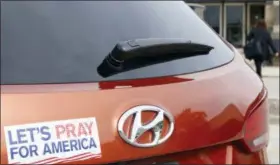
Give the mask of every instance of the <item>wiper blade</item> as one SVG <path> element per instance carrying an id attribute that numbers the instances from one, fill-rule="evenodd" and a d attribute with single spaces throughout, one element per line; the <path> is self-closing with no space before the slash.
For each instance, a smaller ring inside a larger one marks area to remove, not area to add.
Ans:
<path id="1" fill-rule="evenodd" d="M 106 77 L 111 76 L 118 73 L 145 66 L 177 59 L 195 56 L 200 55 L 207 55 L 214 48 L 206 44 L 195 43 L 191 42 L 184 39 L 156 39 L 150 38 L 148 39 L 140 39 L 125 41 L 117 43 L 111 52 L 106 57 L 98 67 L 97 70 L 102 77 Z"/>

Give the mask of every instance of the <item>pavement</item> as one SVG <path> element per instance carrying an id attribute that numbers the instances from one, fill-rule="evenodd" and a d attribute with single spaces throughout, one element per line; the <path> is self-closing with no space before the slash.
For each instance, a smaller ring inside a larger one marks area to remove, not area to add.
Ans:
<path id="1" fill-rule="evenodd" d="M 275 116 L 279 116 L 279 77 L 263 77 L 263 81 L 268 91 L 268 98 L 269 108 L 270 114 Z"/>
<path id="2" fill-rule="evenodd" d="M 276 125 L 270 125 L 269 130 L 270 131 L 269 140 L 268 149 L 267 147 L 268 154 L 267 154 L 268 156 L 269 164 L 279 164 L 279 123 Z"/>
<path id="3" fill-rule="evenodd" d="M 279 164 L 279 75 L 278 77 L 274 76 L 268 76 L 263 78 L 264 83 L 268 91 L 269 111 L 269 123 L 270 121 L 269 130 L 269 144 L 267 149 L 268 155 L 268 159 L 270 164 Z"/>

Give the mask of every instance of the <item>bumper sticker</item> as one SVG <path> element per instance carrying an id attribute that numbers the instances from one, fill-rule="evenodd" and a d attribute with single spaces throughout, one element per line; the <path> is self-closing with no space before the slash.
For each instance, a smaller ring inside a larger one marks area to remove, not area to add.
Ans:
<path id="1" fill-rule="evenodd" d="M 46 164 L 65 163 L 75 161 L 84 160 L 92 158 L 101 158 L 101 149 L 97 125 L 95 118 L 84 118 L 82 119 L 75 119 L 50 122 L 35 123 L 31 124 L 8 126 L 4 127 L 8 159 L 9 164 Z"/>

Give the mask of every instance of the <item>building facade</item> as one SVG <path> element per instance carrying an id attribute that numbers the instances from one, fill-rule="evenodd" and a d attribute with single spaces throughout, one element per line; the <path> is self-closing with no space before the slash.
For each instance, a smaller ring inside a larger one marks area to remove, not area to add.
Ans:
<path id="1" fill-rule="evenodd" d="M 279 51 L 279 0 L 184 0 L 188 3 L 196 3 L 204 6 L 203 18 L 216 32 L 225 38 L 231 43 L 237 47 L 241 47 L 245 45 L 246 41 L 246 37 L 250 30 L 254 25 L 258 19 L 265 19 L 267 23 L 269 31 L 270 31 L 276 46 Z"/>

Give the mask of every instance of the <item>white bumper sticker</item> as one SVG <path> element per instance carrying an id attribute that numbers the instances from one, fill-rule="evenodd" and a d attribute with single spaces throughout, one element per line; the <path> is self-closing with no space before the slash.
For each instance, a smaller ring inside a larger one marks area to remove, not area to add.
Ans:
<path id="1" fill-rule="evenodd" d="M 101 149 L 97 125 L 95 118 L 84 118 L 82 119 L 78 119 L 49 122 L 36 123 L 30 124 L 21 125 L 9 126 L 4 127 L 5 133 L 6 147 L 7 145 L 8 160 L 9 164 L 47 164 L 64 163 L 74 161 L 84 160 L 92 158 L 97 158 L 101 157 Z"/>

